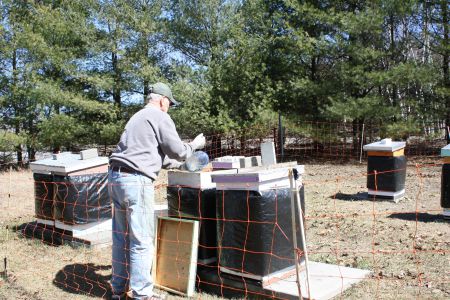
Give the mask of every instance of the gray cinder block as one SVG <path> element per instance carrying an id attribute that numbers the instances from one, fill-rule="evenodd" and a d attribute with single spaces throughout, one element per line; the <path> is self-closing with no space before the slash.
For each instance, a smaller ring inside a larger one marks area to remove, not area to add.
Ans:
<path id="1" fill-rule="evenodd" d="M 252 156 L 251 159 L 251 163 L 252 167 L 261 166 L 262 164 L 261 160 L 261 156 Z"/>
<path id="2" fill-rule="evenodd" d="M 261 151 L 262 165 L 264 166 L 269 165 L 276 164 L 276 160 L 275 147 L 273 142 L 267 142 L 261 144 Z"/>
<path id="3" fill-rule="evenodd" d="M 247 168 L 252 167 L 252 158 L 250 157 L 243 157 L 245 158 L 240 158 L 240 168 Z"/>
<path id="4" fill-rule="evenodd" d="M 96 148 L 91 148 L 93 149 L 84 150 L 80 152 L 81 160 L 85 160 L 88 159 L 98 157 L 98 153 Z"/>

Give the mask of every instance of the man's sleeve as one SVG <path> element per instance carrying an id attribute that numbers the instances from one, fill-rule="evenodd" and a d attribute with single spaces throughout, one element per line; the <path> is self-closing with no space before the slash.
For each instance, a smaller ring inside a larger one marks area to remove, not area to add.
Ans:
<path id="1" fill-rule="evenodd" d="M 192 155 L 193 151 L 192 147 L 187 143 L 182 142 L 176 130 L 175 125 L 172 119 L 167 115 L 159 125 L 158 134 L 159 144 L 163 152 L 168 158 L 178 160 L 176 161 L 181 161 Z"/>
<path id="2" fill-rule="evenodd" d="M 168 158 L 168 156 L 165 156 L 164 160 L 162 164 L 162 168 L 165 169 L 179 169 L 183 164 L 183 162 L 173 159 Z"/>

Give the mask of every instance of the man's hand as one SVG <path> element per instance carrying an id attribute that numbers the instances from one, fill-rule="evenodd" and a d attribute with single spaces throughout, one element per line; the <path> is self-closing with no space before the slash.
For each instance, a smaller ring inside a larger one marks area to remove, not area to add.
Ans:
<path id="1" fill-rule="evenodd" d="M 205 146 L 206 140 L 203 134 L 204 133 L 202 133 L 195 137 L 195 138 L 190 144 L 194 151 L 198 149 L 201 149 Z"/>

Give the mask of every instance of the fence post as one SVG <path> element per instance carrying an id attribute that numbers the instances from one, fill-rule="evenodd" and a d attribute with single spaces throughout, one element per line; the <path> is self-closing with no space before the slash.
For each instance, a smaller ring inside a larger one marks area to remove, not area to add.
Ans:
<path id="1" fill-rule="evenodd" d="M 360 163 L 362 163 L 362 157 L 363 149 L 364 135 L 364 131 L 365 125 L 363 122 L 362 126 L 361 139 L 360 156 Z"/>
<path id="2" fill-rule="evenodd" d="M 279 146 L 281 158 L 281 162 L 285 161 L 284 160 L 284 142 L 283 131 L 282 120 L 281 113 L 279 113 L 278 116 L 279 117 L 278 119 L 279 127 L 278 125 L 279 143 L 280 146 Z"/>
<path id="3" fill-rule="evenodd" d="M 278 129 L 274 127 L 272 128 L 273 130 L 273 141 L 275 146 L 275 150 L 276 154 L 278 154 L 280 150 L 279 147 L 279 142 L 277 134 L 278 134 L 277 130 Z"/>

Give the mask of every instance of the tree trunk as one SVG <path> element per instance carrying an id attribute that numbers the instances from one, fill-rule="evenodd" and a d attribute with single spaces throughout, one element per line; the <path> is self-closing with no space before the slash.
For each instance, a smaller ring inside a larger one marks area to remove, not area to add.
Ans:
<path id="1" fill-rule="evenodd" d="M 143 98 L 144 105 L 148 104 L 148 102 L 147 98 L 149 94 L 149 82 L 148 80 L 144 80 L 143 83 L 144 87 L 143 88 L 143 92 L 144 96 L 143 94 L 144 100 Z"/>
<path id="2" fill-rule="evenodd" d="M 240 151 L 241 155 L 245 156 L 246 154 L 246 138 L 245 134 L 241 134 L 240 137 Z"/>
<path id="3" fill-rule="evenodd" d="M 12 85 L 14 93 L 16 91 L 17 77 L 17 54 L 16 49 L 14 49 L 12 55 Z M 23 162 L 22 147 L 21 145 L 17 145 L 16 150 L 17 160 L 17 164 L 19 165 Z M 17 119 L 16 118 L 15 125 L 15 134 L 19 134 L 21 130 L 20 125 L 17 121 Z"/>
<path id="4" fill-rule="evenodd" d="M 35 148 L 34 148 L 30 146 L 28 148 L 28 157 L 30 162 L 33 161 L 37 160 L 36 159 L 36 152 Z"/>
<path id="5" fill-rule="evenodd" d="M 317 61 L 318 57 L 314 56 L 311 60 L 310 73 L 310 78 L 311 82 L 316 83 L 317 81 Z M 320 113 L 318 105 L 318 98 L 315 94 L 312 98 L 312 112 L 314 116 L 314 120 L 317 121 L 319 121 L 318 116 L 319 118 Z"/>
<path id="6" fill-rule="evenodd" d="M 143 81 L 143 89 L 144 105 L 148 104 L 147 97 L 149 94 L 149 80 L 145 78 Z M 149 47 L 148 40 L 145 40 L 143 43 L 143 48 L 142 50 L 145 55 L 146 59 L 148 57 Z"/>
<path id="7" fill-rule="evenodd" d="M 17 148 L 17 163 L 20 167 L 21 164 L 23 164 L 23 159 L 22 148 L 20 144 Z"/>
<path id="8" fill-rule="evenodd" d="M 23 162 L 22 145 L 17 145 L 16 148 L 17 159 L 17 163 L 20 167 L 21 162 L 22 164 Z M 16 123 L 15 128 L 15 132 L 17 135 L 20 134 L 21 130 L 20 125 Z"/>
<path id="9" fill-rule="evenodd" d="M 277 128 L 274 127 L 272 130 L 273 130 L 273 140 L 275 148 L 275 153 L 278 154 L 280 150 L 279 145 L 280 147 L 279 142 L 279 140 Z"/>
<path id="10" fill-rule="evenodd" d="M 443 36 L 443 47 L 444 51 L 443 56 L 443 67 L 442 65 L 444 80 L 444 87 L 448 90 L 450 87 L 449 61 L 449 26 L 448 9 L 448 5 L 446 0 L 441 0 L 441 10 L 443 27 L 444 31 Z M 450 98 L 447 94 L 446 101 L 446 106 L 447 110 L 446 119 L 446 137 L 447 143 L 450 143 L 450 134 L 449 130 L 450 124 Z"/>
<path id="11" fill-rule="evenodd" d="M 392 65 L 396 65 L 395 58 L 396 60 L 395 49 L 395 35 L 394 37 L 395 31 L 395 27 L 394 16 L 390 14 L 389 22 L 390 20 L 390 47 L 391 61 Z M 398 105 L 397 93 L 398 93 L 396 84 L 393 84 L 392 91 L 392 105 L 395 109 Z M 393 122 L 397 122 L 396 117 L 394 114 L 393 121 Z"/>
<path id="12" fill-rule="evenodd" d="M 120 72 L 118 68 L 118 59 L 117 55 L 114 51 L 111 53 L 112 57 L 112 64 L 114 80 L 113 93 L 113 99 L 116 106 L 120 108 L 121 106 L 121 98 L 120 79 Z"/>
<path id="13" fill-rule="evenodd" d="M 352 134 L 353 148 L 353 152 L 354 154 L 358 154 L 358 141 L 359 133 L 358 135 L 359 127 L 359 123 L 358 119 L 356 119 L 352 121 Z"/>

